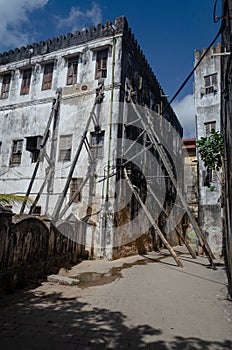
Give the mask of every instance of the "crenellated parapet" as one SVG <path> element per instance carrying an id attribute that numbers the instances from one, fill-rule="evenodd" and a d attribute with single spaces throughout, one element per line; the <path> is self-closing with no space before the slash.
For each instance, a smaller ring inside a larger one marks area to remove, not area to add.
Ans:
<path id="1" fill-rule="evenodd" d="M 128 28 L 128 24 L 126 18 L 122 16 L 115 19 L 112 27 L 112 22 L 107 21 L 105 25 L 101 24 L 101 23 L 96 26 L 98 27 L 92 26 L 88 29 L 85 28 L 80 31 L 76 31 L 72 33 L 63 34 L 57 37 L 29 45 L 2 53 L 0 53 L 0 65 L 8 64 L 8 63 L 21 60 L 40 55 L 43 55 L 61 49 L 79 45 L 83 44 L 89 41 L 101 38 L 106 38 L 116 34 L 122 33 Z"/>

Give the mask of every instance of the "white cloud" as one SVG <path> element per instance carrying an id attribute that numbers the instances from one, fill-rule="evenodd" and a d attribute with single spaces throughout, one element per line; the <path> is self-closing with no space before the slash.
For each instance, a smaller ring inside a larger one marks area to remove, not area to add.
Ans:
<path id="1" fill-rule="evenodd" d="M 172 103 L 172 107 L 174 110 L 179 120 L 182 125 L 184 133 L 184 138 L 195 137 L 195 115 L 194 96 L 192 95 L 187 95 L 182 99 L 178 101 Z"/>
<path id="2" fill-rule="evenodd" d="M 31 42 L 30 34 L 23 31 L 23 25 L 28 22 L 28 15 L 35 10 L 41 8 L 47 4 L 49 0 L 0 0 L 0 35 L 2 39 L 1 46 L 7 48 L 12 47 L 16 47 L 27 44 L 30 40 Z"/>
<path id="3" fill-rule="evenodd" d="M 96 2 L 92 3 L 91 8 L 86 10 L 82 10 L 78 7 L 73 7 L 70 9 L 69 16 L 67 17 L 57 17 L 58 23 L 58 27 L 61 28 L 65 28 L 72 31 L 83 28 L 84 27 L 88 25 L 95 25 L 101 22 L 102 20 L 102 12 L 100 7 Z"/>

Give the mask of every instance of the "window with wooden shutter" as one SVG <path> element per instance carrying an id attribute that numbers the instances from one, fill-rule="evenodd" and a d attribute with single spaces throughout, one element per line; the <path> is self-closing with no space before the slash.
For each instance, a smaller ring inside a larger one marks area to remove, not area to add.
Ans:
<path id="1" fill-rule="evenodd" d="M 62 135 L 60 136 L 59 153 L 59 161 L 64 161 L 62 162 L 69 161 L 71 160 L 72 139 L 72 135 Z"/>
<path id="2" fill-rule="evenodd" d="M 28 70 L 24 70 L 22 74 L 23 74 L 22 78 L 21 93 L 19 94 L 24 95 L 29 94 L 30 85 L 31 79 L 31 74 L 32 70 L 30 69 L 26 69 Z"/>
<path id="3" fill-rule="evenodd" d="M 108 50 L 100 50 L 102 51 L 97 51 L 96 56 L 96 70 L 95 79 L 106 78 L 107 76 L 107 66 Z"/>
<path id="4" fill-rule="evenodd" d="M 216 130 L 216 121 L 212 121 L 214 122 L 208 122 L 204 123 L 205 129 L 205 136 L 210 136 L 211 134 L 212 129 Z"/>
<path id="5" fill-rule="evenodd" d="M 1 99 L 5 99 L 8 98 L 9 94 L 10 87 L 11 75 L 12 74 L 6 74 L 4 75 L 3 76 L 2 84 L 1 95 Z"/>
<path id="6" fill-rule="evenodd" d="M 21 160 L 23 144 L 23 140 L 13 140 L 12 148 L 12 152 L 10 161 L 10 165 L 12 166 L 19 165 L 21 164 Z"/>
<path id="7" fill-rule="evenodd" d="M 78 191 L 83 181 L 83 179 L 81 178 L 73 178 L 71 179 L 70 188 L 70 199 L 72 198 L 74 194 Z M 79 193 L 76 197 L 74 201 L 72 202 L 77 203 L 81 201 L 81 193 Z"/>
<path id="8" fill-rule="evenodd" d="M 46 64 L 44 67 L 44 73 L 43 77 L 42 90 L 44 90 L 51 89 L 52 85 L 52 81 L 53 73 L 54 62 L 53 62 Z"/>
<path id="9" fill-rule="evenodd" d="M 77 79 L 78 65 L 78 56 L 74 56 L 76 57 L 69 58 L 68 60 L 68 64 L 67 81 L 66 85 L 72 85 L 77 83 Z"/>

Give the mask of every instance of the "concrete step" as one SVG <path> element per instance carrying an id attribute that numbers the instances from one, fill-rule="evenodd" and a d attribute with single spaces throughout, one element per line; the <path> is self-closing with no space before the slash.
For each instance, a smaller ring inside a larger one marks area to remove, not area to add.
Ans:
<path id="1" fill-rule="evenodd" d="M 71 286 L 78 285 L 80 281 L 77 279 L 72 278 L 64 276 L 56 275 L 51 275 L 47 276 L 47 282 L 57 283 L 61 285 L 66 285 Z"/>

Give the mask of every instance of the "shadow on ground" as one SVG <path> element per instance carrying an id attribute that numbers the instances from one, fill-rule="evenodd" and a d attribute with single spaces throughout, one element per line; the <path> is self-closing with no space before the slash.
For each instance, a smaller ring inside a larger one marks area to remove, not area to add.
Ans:
<path id="1" fill-rule="evenodd" d="M 26 291 L 15 297 L 8 306 L 1 306 L 0 311 L 0 346 L 1 350 L 33 350 L 52 349 L 56 350 L 107 349 L 134 349 L 179 350 L 219 350 L 232 349 L 231 341 L 227 340 L 223 342 L 208 341 L 198 338 L 186 338 L 175 336 L 172 341 L 165 341 L 165 335 L 160 328 L 155 329 L 146 324 L 135 327 L 129 327 L 126 323 L 127 319 L 125 315 L 120 312 L 114 311 L 110 311 L 104 308 L 93 308 L 90 304 L 82 302 L 76 298 L 67 298 L 62 296 L 62 293 L 57 293 L 47 294 L 37 290 L 32 291 Z"/>

